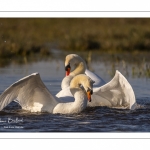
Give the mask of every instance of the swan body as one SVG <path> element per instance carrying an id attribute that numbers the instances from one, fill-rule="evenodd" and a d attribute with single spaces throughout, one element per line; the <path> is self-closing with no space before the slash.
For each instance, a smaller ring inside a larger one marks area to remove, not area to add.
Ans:
<path id="1" fill-rule="evenodd" d="M 33 112 L 47 112 L 55 114 L 56 113 L 67 114 L 78 113 L 85 109 L 87 105 L 87 96 L 86 93 L 92 94 L 88 92 L 92 90 L 93 86 L 93 82 L 90 78 L 83 74 L 75 76 L 70 83 L 70 90 L 75 99 L 73 102 L 62 102 L 62 100 L 57 98 L 50 93 L 50 92 L 44 84 L 41 79 L 39 74 L 38 73 L 34 73 L 16 82 L 6 89 L 0 96 L 0 111 L 5 107 L 12 101 L 15 101 L 19 103 L 23 109 Z M 82 88 L 78 85 L 82 85 L 83 88 Z M 88 97 L 89 101 L 91 97 Z"/>
<path id="2" fill-rule="evenodd" d="M 92 103 L 88 103 L 89 108 L 90 107 L 101 106 L 105 106 L 113 108 L 131 109 L 135 109 L 136 103 L 134 92 L 131 86 L 124 76 L 117 70 L 116 71 L 114 78 L 109 82 L 106 84 L 104 80 L 102 78 L 88 70 L 86 66 L 85 61 L 79 56 L 75 54 L 66 55 L 65 66 L 67 72 L 67 67 L 70 67 L 70 70 L 73 66 L 74 67 L 73 71 L 67 76 L 63 79 L 62 83 L 63 87 L 62 89 L 56 96 L 63 99 L 63 97 L 67 97 L 65 96 L 71 97 L 71 93 L 69 87 L 69 83 L 74 76 L 81 73 L 84 73 L 91 78 L 95 82 L 93 86 L 94 88 L 93 87 Z M 82 67 L 80 67 L 81 65 L 82 63 Z"/>

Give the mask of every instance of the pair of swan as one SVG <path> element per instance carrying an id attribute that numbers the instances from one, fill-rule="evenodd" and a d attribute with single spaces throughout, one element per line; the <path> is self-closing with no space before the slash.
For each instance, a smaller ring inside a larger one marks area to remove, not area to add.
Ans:
<path id="1" fill-rule="evenodd" d="M 121 108 L 134 109 L 136 104 L 135 97 L 133 90 L 131 86 L 122 74 L 117 70 L 114 77 L 111 81 L 106 84 L 104 80 L 97 75 L 91 72 L 87 69 L 85 61 L 79 56 L 75 54 L 71 54 L 66 56 L 65 65 L 66 73 L 66 77 L 62 81 L 62 85 L 61 83 L 62 90 L 55 96 L 51 94 L 42 81 L 39 74 L 37 73 L 32 74 L 16 82 L 6 89 L 0 96 L 0 111 L 10 103 L 10 102 L 15 101 L 19 103 L 23 109 L 28 110 L 32 112 L 39 112 L 44 111 L 55 114 L 56 113 L 67 114 L 78 113 L 84 110 L 88 106 L 92 107 L 93 106 L 106 106 L 116 108 Z M 74 68 L 72 72 L 69 71 Z M 92 98 L 92 103 L 91 101 Z"/>
<path id="2" fill-rule="evenodd" d="M 113 108 L 128 109 L 135 109 L 136 105 L 136 102 L 134 92 L 131 86 L 124 76 L 118 71 L 116 70 L 115 76 L 114 77 L 111 81 L 106 84 L 104 80 L 102 78 L 88 70 L 85 62 L 81 57 L 75 54 L 70 54 L 66 56 L 65 63 L 66 76 L 62 81 L 61 87 L 62 89 L 56 96 L 62 99 L 68 97 L 71 102 L 71 99 L 72 95 L 69 88 L 70 81 L 77 75 L 80 74 L 85 74 L 91 78 L 95 82 L 93 86 L 92 103 L 89 103 L 89 101 L 87 106 L 91 107 L 98 106 L 105 106 Z M 71 70 L 72 68 L 72 72 L 70 72 Z"/>

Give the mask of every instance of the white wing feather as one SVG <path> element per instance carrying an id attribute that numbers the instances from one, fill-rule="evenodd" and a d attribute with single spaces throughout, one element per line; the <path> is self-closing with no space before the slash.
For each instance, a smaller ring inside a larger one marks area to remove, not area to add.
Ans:
<path id="1" fill-rule="evenodd" d="M 110 102 L 111 107 L 118 107 L 122 108 L 122 107 L 130 109 L 134 109 L 134 108 L 136 104 L 135 96 L 133 90 L 131 86 L 124 76 L 118 71 L 116 71 L 116 73 L 114 77 L 111 81 L 104 85 L 98 88 L 94 88 L 94 95 L 96 95 L 100 98 L 101 97 L 107 101 L 108 102 Z"/>
<path id="2" fill-rule="evenodd" d="M 31 110 L 38 106 L 35 105 L 38 104 L 42 107 L 40 109 L 43 111 L 47 111 L 52 112 L 54 107 L 56 106 L 57 102 L 49 91 L 44 84 L 41 79 L 39 74 L 38 73 L 34 73 L 16 82 L 6 89 L 0 96 L 0 110 L 1 110 L 14 100 L 17 100 L 23 109 Z"/>
<path id="3" fill-rule="evenodd" d="M 90 77 L 93 81 L 95 81 L 94 85 L 92 86 L 95 87 L 99 87 L 107 83 L 100 77 L 94 73 L 90 71 L 87 69 L 86 68 L 85 74 Z"/>

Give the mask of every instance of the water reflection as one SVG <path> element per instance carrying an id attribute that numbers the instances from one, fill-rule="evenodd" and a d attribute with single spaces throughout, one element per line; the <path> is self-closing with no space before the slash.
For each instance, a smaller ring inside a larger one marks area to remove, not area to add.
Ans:
<path id="1" fill-rule="evenodd" d="M 97 70 L 101 63 L 104 64 L 108 74 L 112 77 L 114 76 L 116 70 L 119 70 L 124 76 L 128 77 L 130 76 L 134 78 L 135 77 L 141 77 L 150 78 L 150 53 L 143 53 L 133 54 L 135 53 L 129 54 L 131 53 L 117 54 L 102 53 L 95 51 L 89 51 L 85 52 L 78 52 L 77 54 L 84 58 L 87 64 L 87 66 L 89 70 L 97 72 Z M 25 56 L 21 58 L 16 58 L 1 60 L 0 65 L 1 68 L 8 68 L 8 66 L 14 65 L 18 66 L 21 65 L 25 66 L 32 65 L 32 63 L 43 61 L 46 61 L 55 62 L 55 68 L 57 65 L 57 70 L 61 69 L 60 68 L 60 63 L 63 64 L 64 64 L 64 60 L 66 55 L 71 53 L 75 53 L 73 51 L 67 52 L 66 52 L 59 50 L 54 49 L 52 50 L 51 51 L 51 55 L 47 57 L 43 57 L 36 54 L 33 56 L 27 57 Z M 29 68 L 26 68 L 26 72 L 28 69 Z M 45 66 L 40 66 L 43 67 Z"/>

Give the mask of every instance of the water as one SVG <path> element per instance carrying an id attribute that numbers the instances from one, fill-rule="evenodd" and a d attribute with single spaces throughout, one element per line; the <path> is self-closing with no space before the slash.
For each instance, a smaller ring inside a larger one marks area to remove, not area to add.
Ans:
<path id="1" fill-rule="evenodd" d="M 126 73 L 121 67 L 117 66 L 114 68 L 121 71 L 123 75 L 127 78 L 134 90 L 138 106 L 135 110 L 129 110 L 113 109 L 105 107 L 88 108 L 79 114 L 67 115 L 56 114 L 42 113 L 30 113 L 22 109 L 17 103 L 13 102 L 8 105 L 4 110 L 0 112 L 0 132 L 150 132 L 150 78 L 142 77 L 133 77 L 131 71 L 130 67 L 128 75 Z M 63 60 L 55 59 L 50 59 L 46 61 L 41 61 L 33 63 L 28 63 L 20 65 L 14 64 L 5 67 L 0 69 L 0 94 L 9 86 L 13 83 L 21 78 L 34 72 L 39 72 L 43 81 L 53 95 L 60 91 L 60 87 L 61 81 L 65 74 L 64 68 L 64 64 Z M 106 82 L 111 81 L 112 77 L 109 72 L 112 68 L 111 63 L 106 64 L 103 62 L 92 62 L 91 65 L 92 70 L 102 77 Z"/>

